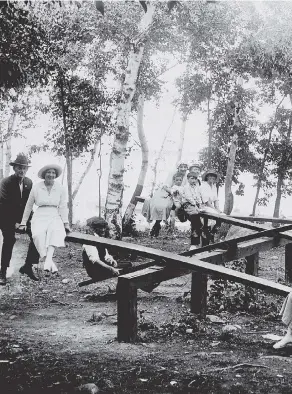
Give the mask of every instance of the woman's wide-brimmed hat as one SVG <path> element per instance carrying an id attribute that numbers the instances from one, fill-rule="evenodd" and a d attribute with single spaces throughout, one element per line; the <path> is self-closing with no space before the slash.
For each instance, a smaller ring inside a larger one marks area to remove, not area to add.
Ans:
<path id="1" fill-rule="evenodd" d="M 59 165 L 55 164 L 48 164 L 41 168 L 38 173 L 38 177 L 44 179 L 45 177 L 45 173 L 49 170 L 54 169 L 56 172 L 56 178 L 57 178 L 61 175 L 62 171 L 62 169 Z"/>
<path id="2" fill-rule="evenodd" d="M 14 161 L 13 161 L 9 163 L 11 166 L 18 165 L 29 167 L 30 167 L 30 162 L 27 156 L 23 153 L 19 153 Z"/>
<path id="3" fill-rule="evenodd" d="M 210 175 L 215 176 L 216 178 L 216 180 L 217 182 L 219 177 L 217 172 L 213 169 L 210 169 L 206 171 L 202 176 L 202 180 L 205 181 L 206 181 L 207 176 Z"/>
<path id="4" fill-rule="evenodd" d="M 87 226 L 91 227 L 93 230 L 98 229 L 106 228 L 108 225 L 108 224 L 105 219 L 104 219 L 100 217 L 95 216 L 90 218 L 86 221 Z"/>

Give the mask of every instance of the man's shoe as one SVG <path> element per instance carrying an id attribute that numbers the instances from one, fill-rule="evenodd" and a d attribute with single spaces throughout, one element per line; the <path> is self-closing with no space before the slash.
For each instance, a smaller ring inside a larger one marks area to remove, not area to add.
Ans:
<path id="1" fill-rule="evenodd" d="M 0 272 L 0 285 L 4 285 L 2 286 L 6 285 L 7 281 L 6 276 L 6 272 Z"/>
<path id="2" fill-rule="evenodd" d="M 20 273 L 23 274 L 27 275 L 29 278 L 35 281 L 39 281 L 39 280 L 34 274 L 31 266 L 23 265 L 19 270 Z"/>

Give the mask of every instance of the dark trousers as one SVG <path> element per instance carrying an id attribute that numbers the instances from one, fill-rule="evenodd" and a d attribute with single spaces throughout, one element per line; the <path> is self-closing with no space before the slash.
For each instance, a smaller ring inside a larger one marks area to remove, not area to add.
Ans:
<path id="1" fill-rule="evenodd" d="M 15 242 L 15 223 L 3 226 L 0 227 L 3 237 L 3 241 L 1 259 L 1 271 L 6 271 L 10 264 L 13 249 Z M 28 233 L 30 240 L 29 248 L 25 262 L 26 265 L 38 264 L 39 260 L 39 254 L 33 242 L 30 229 L 28 226 Z"/>
<path id="2" fill-rule="evenodd" d="M 30 241 L 26 259 L 25 261 L 25 265 L 30 266 L 31 266 L 34 264 L 38 264 L 39 262 L 39 257 L 40 257 L 38 252 L 33 241 L 31 231 L 30 226 L 28 226 L 27 233 L 29 235 Z"/>
<path id="3" fill-rule="evenodd" d="M 191 224 L 191 245 L 199 245 L 200 243 L 201 236 L 202 232 L 202 224 L 201 222 L 200 217 L 198 214 L 194 214 L 192 215 L 188 215 L 188 219 L 190 220 Z"/>
<path id="4" fill-rule="evenodd" d="M 1 271 L 5 271 L 5 273 L 8 267 L 9 267 L 12 254 L 13 247 L 15 242 L 15 226 L 14 224 L 15 223 L 3 226 L 0 227 L 2 232 L 3 238 L 2 250 L 1 261 Z"/>

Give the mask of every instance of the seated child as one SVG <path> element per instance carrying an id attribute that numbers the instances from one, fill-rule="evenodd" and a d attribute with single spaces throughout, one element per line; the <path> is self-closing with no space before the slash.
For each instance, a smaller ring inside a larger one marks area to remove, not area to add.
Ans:
<path id="1" fill-rule="evenodd" d="M 173 185 L 170 189 L 170 191 L 173 201 L 173 205 L 174 203 L 173 209 L 175 208 L 179 208 L 181 207 L 182 199 L 182 192 L 183 188 L 182 184 L 183 180 L 183 176 L 181 174 L 177 173 L 173 176 Z"/>
<path id="2" fill-rule="evenodd" d="M 83 264 L 88 274 L 92 279 L 101 280 L 109 278 L 115 276 L 119 276 L 119 270 L 115 267 L 117 267 L 117 263 L 113 257 L 109 254 L 105 246 L 101 245 L 97 247 L 90 245 L 83 245 L 83 250 L 82 254 L 83 260 Z M 86 222 L 89 229 L 89 233 L 98 237 L 108 237 L 108 224 L 103 218 L 99 217 L 92 217 Z"/>
<path id="3" fill-rule="evenodd" d="M 191 223 L 191 245 L 190 249 L 196 248 L 200 245 L 202 229 L 200 228 L 202 227 L 199 214 L 201 206 L 201 199 L 199 187 L 200 187 L 200 182 L 198 179 L 198 174 L 195 172 L 189 172 L 187 176 L 188 184 L 183 187 L 182 194 L 182 205 L 188 219 Z"/>
<path id="4" fill-rule="evenodd" d="M 218 175 L 215 170 L 212 169 L 207 171 L 203 174 L 202 179 L 203 181 L 200 187 L 200 191 L 202 202 L 202 207 L 201 211 L 212 214 L 222 214 L 219 207 L 219 202 L 217 189 L 216 184 L 218 181 Z M 204 218 L 204 223 L 202 236 L 206 238 L 206 242 L 209 243 L 210 241 L 214 242 L 214 238 L 218 231 L 220 227 L 221 223 L 218 219 L 215 221 L 215 225 L 211 224 L 214 222 L 209 220 L 209 224 L 207 218 Z"/>

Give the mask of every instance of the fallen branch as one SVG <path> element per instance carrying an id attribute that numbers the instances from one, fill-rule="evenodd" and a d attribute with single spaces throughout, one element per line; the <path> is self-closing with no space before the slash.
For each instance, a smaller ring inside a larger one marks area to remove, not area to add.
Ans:
<path id="1" fill-rule="evenodd" d="M 244 367 L 255 368 L 271 368 L 268 366 L 259 364 L 241 363 L 242 364 L 237 364 L 235 365 L 222 368 L 219 368 L 213 369 L 203 373 L 204 374 L 214 372 L 219 372 L 231 369 L 236 369 Z"/>

